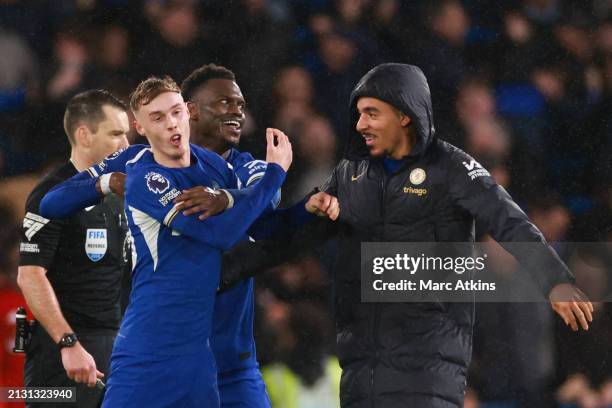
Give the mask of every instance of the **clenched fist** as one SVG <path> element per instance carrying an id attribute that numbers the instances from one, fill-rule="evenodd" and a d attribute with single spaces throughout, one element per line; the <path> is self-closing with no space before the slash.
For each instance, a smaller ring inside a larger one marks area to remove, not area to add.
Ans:
<path id="1" fill-rule="evenodd" d="M 331 195 L 324 192 L 320 192 L 311 196 L 305 205 L 307 211 L 321 217 L 329 217 L 330 219 L 335 221 L 339 217 L 340 211 L 340 207 L 338 199 L 334 196 Z"/>

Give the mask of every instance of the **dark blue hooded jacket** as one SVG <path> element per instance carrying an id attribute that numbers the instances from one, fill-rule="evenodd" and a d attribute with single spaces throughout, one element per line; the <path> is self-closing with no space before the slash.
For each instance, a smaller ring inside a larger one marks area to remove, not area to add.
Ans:
<path id="1" fill-rule="evenodd" d="M 506 192 L 471 156 L 436 137 L 432 111 L 430 92 L 425 76 L 418 67 L 402 64 L 383 64 L 369 71 L 359 82 L 351 94 L 350 107 L 352 113 L 350 133 L 344 157 L 322 189 L 338 197 L 340 205 L 339 234 L 339 248 L 335 271 L 335 289 L 338 353 L 343 372 L 341 387 L 341 402 L 343 407 L 459 407 L 463 405 L 466 376 L 471 357 L 474 303 L 362 303 L 360 272 L 360 245 L 364 242 L 473 242 L 476 219 L 498 242 L 533 242 L 540 245 L 549 255 L 546 261 L 555 265 L 558 275 L 533 275 L 545 295 L 555 284 L 573 281 L 570 272 L 550 248 L 542 235 Z M 354 129 L 358 118 L 356 104 L 360 97 L 373 97 L 388 103 L 411 118 L 416 132 L 416 144 L 398 171 L 391 174 L 385 172 L 381 159 L 371 157 L 363 137 Z M 416 188 L 427 193 L 411 194 Z M 410 177 L 416 170 L 420 177 Z"/>

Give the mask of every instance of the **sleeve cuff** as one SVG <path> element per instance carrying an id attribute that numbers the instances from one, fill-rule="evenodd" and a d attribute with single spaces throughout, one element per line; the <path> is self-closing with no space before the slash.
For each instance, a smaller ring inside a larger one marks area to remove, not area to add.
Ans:
<path id="1" fill-rule="evenodd" d="M 112 191 L 110 188 L 110 181 L 112 173 L 107 173 L 109 174 L 103 174 L 103 175 L 99 177 L 100 187 L 101 190 L 103 195 L 108 195 L 112 193 Z"/>
<path id="2" fill-rule="evenodd" d="M 224 189 L 222 189 L 218 190 L 222 192 L 227 196 L 228 200 L 228 204 L 226 208 L 226 209 L 230 209 L 231 208 L 234 206 L 234 199 L 231 193 L 228 191 Z"/>

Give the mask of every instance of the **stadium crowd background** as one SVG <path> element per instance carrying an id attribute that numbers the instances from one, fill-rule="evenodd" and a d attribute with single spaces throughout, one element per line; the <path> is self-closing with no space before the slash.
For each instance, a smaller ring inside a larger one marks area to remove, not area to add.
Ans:
<path id="1" fill-rule="evenodd" d="M 66 101 L 77 92 L 92 88 L 106 88 L 125 100 L 137 83 L 151 74 L 169 75 L 180 82 L 192 70 L 211 61 L 234 70 L 247 101 L 248 119 L 239 149 L 264 157 L 265 126 L 282 128 L 293 141 L 295 160 L 283 190 L 283 204 L 293 203 L 325 179 L 339 158 L 349 123 L 348 96 L 358 79 L 375 64 L 391 61 L 417 64 L 425 71 L 432 93 L 437 134 L 476 157 L 512 195 L 562 254 L 565 242 L 612 242 L 612 2 L 604 0 L 415 1 L 389 0 L 216 0 L 186 1 L 142 0 L 0 0 L 0 341 L 0 385 L 20 385 L 22 359 L 11 354 L 13 310 L 22 302 L 15 284 L 20 224 L 27 195 L 44 172 L 67 158 L 69 147 L 61 125 Z M 610 304 L 599 304 L 590 332 L 574 334 L 552 315 L 549 304 L 478 304 L 474 354 L 465 407 L 502 408 L 521 401 L 528 407 L 547 406 L 593 408 L 612 406 L 612 316 Z M 319 252 L 275 269 L 257 280 L 257 324 L 258 358 L 266 370 L 270 388 L 299 383 L 298 393 L 337 387 L 337 376 L 329 369 L 334 350 L 333 314 L 329 281 L 333 242 Z M 580 283 L 581 269 L 599 269 L 599 279 L 583 283 L 609 289 L 611 259 L 599 259 L 593 264 L 572 264 Z M 132 132 L 132 142 L 143 141 Z"/>

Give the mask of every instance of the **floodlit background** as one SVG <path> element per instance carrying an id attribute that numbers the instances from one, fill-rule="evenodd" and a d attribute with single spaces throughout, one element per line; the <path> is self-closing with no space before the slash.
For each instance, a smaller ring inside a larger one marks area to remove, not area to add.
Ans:
<path id="1" fill-rule="evenodd" d="M 21 384 L 22 358 L 11 353 L 14 309 L 23 302 L 15 283 L 18 255 L 19 230 L 26 197 L 43 173 L 68 158 L 68 143 L 62 129 L 62 113 L 69 97 L 89 88 L 106 88 L 125 100 L 137 83 L 150 75 L 170 75 L 180 83 L 191 70 L 211 61 L 233 69 L 247 101 L 248 118 L 240 147 L 263 159 L 265 143 L 263 130 L 270 125 L 284 130 L 293 141 L 295 160 L 283 190 L 283 204 L 293 203 L 325 179 L 339 158 L 349 125 L 348 95 L 364 72 L 381 62 L 404 62 L 420 65 L 429 80 L 434 106 L 437 135 L 474 155 L 511 194 L 563 256 L 566 241 L 612 241 L 612 1 L 604 0 L 413 1 L 409 0 L 232 0 L 171 1 L 155 0 L 0 0 L 0 347 L 0 386 Z M 612 406 L 612 317 L 610 304 L 599 304 L 590 332 L 574 334 L 553 314 L 547 304 L 478 304 L 474 351 L 465 408 L 562 407 L 600 408 Z M 257 329 L 258 354 L 275 407 L 334 407 L 339 372 L 334 359 L 334 333 L 330 278 L 334 250 L 333 241 L 318 252 L 276 269 L 257 279 Z M 572 265 L 580 281 L 583 271 L 596 271 L 587 284 L 610 288 L 612 261 L 604 257 Z"/>

